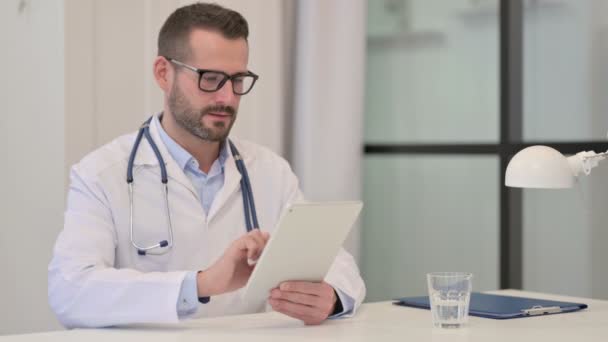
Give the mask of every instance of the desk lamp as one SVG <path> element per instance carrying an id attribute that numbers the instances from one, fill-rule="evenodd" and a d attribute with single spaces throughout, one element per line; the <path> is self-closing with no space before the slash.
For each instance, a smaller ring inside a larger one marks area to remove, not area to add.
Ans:
<path id="1" fill-rule="evenodd" d="M 601 153 L 596 153 L 593 151 L 586 151 L 580 152 L 570 157 L 566 157 L 556 150 L 546 146 L 536 145 L 524 149 L 518 152 L 511 160 L 507 166 L 505 180 L 505 185 L 510 187 L 531 188 L 569 188 L 573 186 L 576 177 L 582 174 L 589 175 L 592 168 L 596 167 L 601 160 L 605 159 L 608 155 L 608 151 Z"/>

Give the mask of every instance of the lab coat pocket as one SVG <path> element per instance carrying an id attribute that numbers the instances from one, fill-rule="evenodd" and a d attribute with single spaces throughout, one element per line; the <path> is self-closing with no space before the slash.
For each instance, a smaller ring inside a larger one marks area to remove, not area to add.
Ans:
<path id="1" fill-rule="evenodd" d="M 169 269 L 170 260 L 172 259 L 171 254 L 172 254 L 170 249 L 163 254 L 156 254 L 148 253 L 145 255 L 139 255 L 137 254 L 134 256 L 135 260 L 136 270 L 143 272 L 167 272 Z"/>
<path id="2" fill-rule="evenodd" d="M 170 236 L 169 227 L 164 227 L 160 219 L 159 223 L 147 225 L 137 224 L 134 221 L 134 231 L 133 240 L 139 247 L 144 248 L 160 244 L 167 246 L 154 248 L 143 252 L 138 252 L 133 246 L 133 255 L 134 263 L 138 270 L 145 272 L 162 271 L 168 271 L 173 252 L 172 253 L 173 243 Z"/>

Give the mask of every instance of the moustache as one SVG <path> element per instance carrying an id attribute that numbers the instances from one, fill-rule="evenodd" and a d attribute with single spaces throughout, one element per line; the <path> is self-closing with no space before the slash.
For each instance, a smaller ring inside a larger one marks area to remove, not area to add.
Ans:
<path id="1" fill-rule="evenodd" d="M 210 113 L 225 113 L 229 114 L 233 117 L 236 113 L 236 109 L 235 108 L 231 106 L 217 105 L 211 105 L 213 106 L 208 106 L 204 108 L 201 112 L 201 116 L 204 116 Z"/>

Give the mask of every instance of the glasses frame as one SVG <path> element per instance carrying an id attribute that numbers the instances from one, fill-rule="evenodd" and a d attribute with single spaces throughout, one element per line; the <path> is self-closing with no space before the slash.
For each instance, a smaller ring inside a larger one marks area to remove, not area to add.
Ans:
<path id="1" fill-rule="evenodd" d="M 231 81 L 233 93 L 236 95 L 244 95 L 250 92 L 253 88 L 255 84 L 259 77 L 258 75 L 250 71 L 238 73 L 231 75 L 219 70 L 205 69 L 200 69 L 177 60 L 169 57 L 165 57 L 168 61 L 177 65 L 198 73 L 199 77 L 198 82 L 198 86 L 201 91 L 210 93 L 215 92 L 221 89 L 226 83 L 229 79 Z M 204 74 L 210 72 L 217 73 L 224 76 L 223 80 L 219 82 L 217 88 L 213 90 L 209 90 L 201 88 L 201 81 Z M 240 93 L 236 91 L 233 80 L 237 78 L 242 76 L 246 76 L 253 77 L 253 80 L 248 90 L 244 92 Z"/>

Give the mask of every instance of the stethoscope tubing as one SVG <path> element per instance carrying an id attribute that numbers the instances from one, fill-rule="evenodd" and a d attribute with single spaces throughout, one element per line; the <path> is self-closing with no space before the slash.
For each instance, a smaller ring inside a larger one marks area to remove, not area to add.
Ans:
<path id="1" fill-rule="evenodd" d="M 243 161 L 242 157 L 236 148 L 232 141 L 229 141 L 230 147 L 234 158 L 236 163 L 237 168 L 241 175 L 241 190 L 242 188 L 246 224 L 247 230 L 249 233 L 252 229 L 259 228 L 259 225 L 257 217 L 255 204 L 252 190 L 248 173 Z"/>
<path id="2" fill-rule="evenodd" d="M 131 243 L 137 251 L 138 255 L 144 256 L 150 251 L 159 248 L 165 248 L 170 249 L 173 245 L 173 228 L 170 211 L 168 196 L 168 176 L 164 160 L 156 144 L 150 134 L 149 128 L 152 118 L 151 116 L 140 127 L 130 154 L 127 167 L 127 180 L 129 196 L 129 201 L 130 213 L 129 217 L 130 235 Z M 169 238 L 168 240 L 162 240 L 156 244 L 149 246 L 141 246 L 137 244 L 133 226 L 134 209 L 133 182 L 134 184 L 133 170 L 135 157 L 141 141 L 144 136 L 152 149 L 159 163 L 161 174 L 162 191 L 164 196 Z M 248 173 L 241 155 L 233 142 L 228 139 L 227 140 L 234 158 L 237 169 L 241 175 L 240 183 L 243 200 L 244 214 L 247 233 L 255 229 L 259 229 L 259 224 L 251 185 Z"/>

